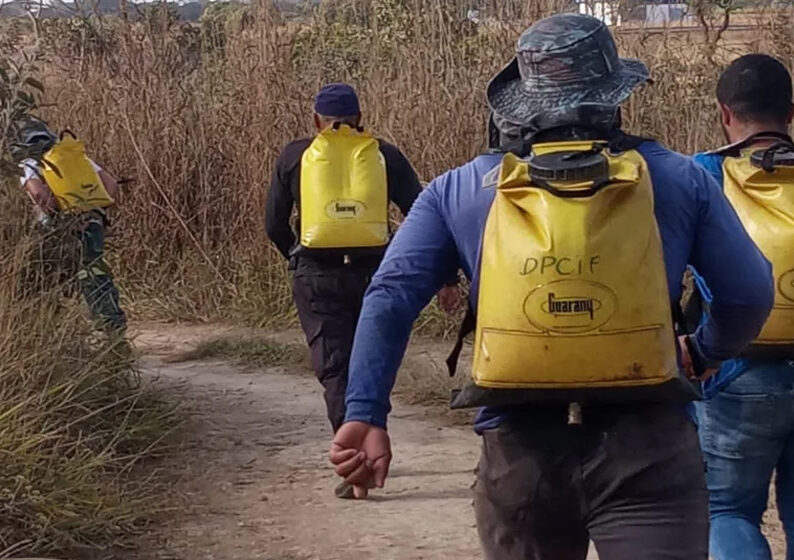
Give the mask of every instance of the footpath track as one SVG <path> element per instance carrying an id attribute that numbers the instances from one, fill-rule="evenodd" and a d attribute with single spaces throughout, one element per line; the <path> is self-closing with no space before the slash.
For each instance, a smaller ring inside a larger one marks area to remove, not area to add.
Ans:
<path id="1" fill-rule="evenodd" d="M 389 424 L 395 455 L 387 487 L 364 502 L 344 501 L 332 497 L 336 481 L 325 455 L 331 438 L 319 385 L 302 364 L 254 370 L 219 361 L 168 363 L 167 357 L 219 332 L 219 326 L 177 327 L 171 325 L 139 326 L 136 345 L 144 352 L 140 362 L 144 373 L 153 383 L 176 397 L 189 417 L 179 433 L 180 444 L 161 467 L 171 481 L 178 506 L 142 537 L 136 551 L 127 557 L 136 560 L 346 560 L 371 557 L 381 560 L 481 559 L 472 507 L 471 488 L 480 442 L 469 427 L 445 425 L 432 410 L 422 406 L 407 406 L 396 402 Z M 778 528 L 773 527 L 776 552 L 783 551 Z M 593 551 L 587 560 L 598 560 Z"/>

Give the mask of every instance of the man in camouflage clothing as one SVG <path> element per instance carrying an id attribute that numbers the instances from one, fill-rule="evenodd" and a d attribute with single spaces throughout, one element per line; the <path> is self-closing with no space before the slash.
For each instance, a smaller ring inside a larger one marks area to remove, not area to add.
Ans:
<path id="1" fill-rule="evenodd" d="M 34 250 L 33 258 L 23 274 L 20 288 L 25 296 L 60 284 L 68 294 L 73 279 L 77 279 L 82 294 L 97 328 L 116 338 L 122 338 L 127 326 L 126 316 L 119 303 L 119 295 L 110 270 L 104 258 L 105 231 L 107 220 L 105 209 L 98 208 L 79 214 L 67 214 L 60 211 L 42 174 L 41 158 L 59 140 L 43 121 L 30 118 L 16 125 L 11 144 L 11 154 L 22 170 L 21 185 L 35 206 L 38 230 L 42 237 Z M 118 193 L 118 183 L 112 176 L 92 161 L 91 163 L 110 196 L 116 200 Z"/>

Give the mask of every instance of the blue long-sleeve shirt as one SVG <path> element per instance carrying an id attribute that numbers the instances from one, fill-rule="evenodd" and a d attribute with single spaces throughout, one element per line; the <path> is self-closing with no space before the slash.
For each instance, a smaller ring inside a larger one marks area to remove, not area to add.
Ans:
<path id="1" fill-rule="evenodd" d="M 346 418 L 385 427 L 390 405 L 390 394 L 415 320 L 452 271 L 460 267 L 471 281 L 470 301 L 476 305 L 478 288 L 478 266 L 485 222 L 495 195 L 495 188 L 483 188 L 483 176 L 500 163 L 502 156 L 491 154 L 482 156 L 435 179 L 419 197 L 395 237 L 365 296 L 350 363 Z M 671 301 L 679 301 L 684 268 L 691 263 L 706 278 L 713 294 L 712 313 L 695 334 L 695 342 L 704 359 L 717 361 L 732 357 L 759 333 L 773 303 L 773 286 L 770 266 L 749 237 L 713 178 L 688 158 L 669 150 L 654 142 L 645 142 L 638 149 L 648 163 L 655 199 L 655 213 L 661 234 Z M 474 428 L 483 429 L 498 424 L 503 410 L 483 409 Z"/>
<path id="2" fill-rule="evenodd" d="M 765 360 L 741 358 L 737 358 L 726 361 L 722 364 L 718 373 L 707 380 L 703 385 L 703 393 L 706 398 L 712 397 L 738 377 L 750 369 L 759 369 L 780 371 L 781 375 L 790 375 L 790 366 L 788 360 Z M 722 189 L 724 181 L 724 175 L 723 166 L 725 155 L 714 153 L 702 153 L 692 156 L 693 161 L 702 166 L 716 181 Z M 693 270 L 701 294 L 705 301 L 710 302 L 713 298 L 707 280 L 702 277 L 697 270 Z"/>

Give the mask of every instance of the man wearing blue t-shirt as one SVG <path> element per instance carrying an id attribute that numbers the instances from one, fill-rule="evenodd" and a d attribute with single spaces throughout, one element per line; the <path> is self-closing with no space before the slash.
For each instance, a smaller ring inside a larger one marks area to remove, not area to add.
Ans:
<path id="1" fill-rule="evenodd" d="M 745 357 L 725 362 L 718 373 L 704 384 L 706 400 L 696 404 L 700 441 L 708 466 L 707 481 L 710 494 L 711 531 L 710 544 L 714 560 L 742 559 L 753 560 L 771 560 L 770 548 L 760 529 L 763 514 L 767 507 L 771 477 L 776 472 L 776 497 L 787 540 L 787 560 L 794 560 L 794 366 L 792 360 L 780 358 Z M 738 58 L 722 74 L 716 91 L 724 132 L 730 144 L 718 150 L 694 156 L 694 160 L 705 168 L 720 184 L 725 184 L 725 161 L 782 142 L 791 142 L 788 131 L 792 120 L 792 79 L 783 64 L 768 55 L 754 54 Z M 706 301 L 712 299 L 711 283 L 697 277 L 697 282 Z M 770 220 L 766 212 L 759 210 L 752 220 Z M 785 271 L 775 270 L 775 278 Z M 752 225 L 743 218 L 749 231 Z"/>

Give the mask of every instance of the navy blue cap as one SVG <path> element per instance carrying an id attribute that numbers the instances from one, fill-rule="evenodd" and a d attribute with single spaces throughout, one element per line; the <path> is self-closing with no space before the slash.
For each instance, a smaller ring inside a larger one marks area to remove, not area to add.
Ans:
<path id="1" fill-rule="evenodd" d="M 314 110 L 317 114 L 329 117 L 345 117 L 360 115 L 360 107 L 358 98 L 356 93 L 352 86 L 342 83 L 333 83 L 325 86 L 316 94 Z"/>

